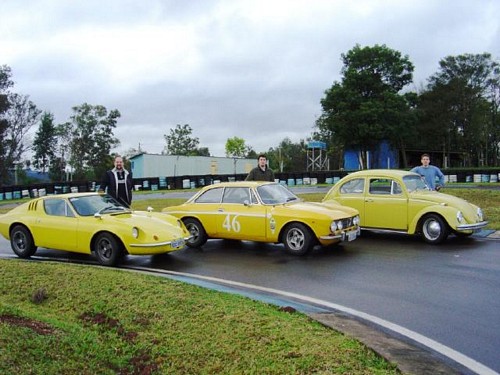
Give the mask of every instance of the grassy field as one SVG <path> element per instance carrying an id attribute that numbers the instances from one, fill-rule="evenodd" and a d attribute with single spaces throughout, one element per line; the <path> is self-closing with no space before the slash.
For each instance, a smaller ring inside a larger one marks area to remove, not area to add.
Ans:
<path id="1" fill-rule="evenodd" d="M 163 278 L 133 273 L 122 270 L 69 264 L 0 259 L 0 374 L 257 374 L 399 374 L 395 365 L 389 363 L 355 340 L 338 333 L 310 319 L 301 313 L 284 311 L 278 307 L 236 296 L 213 291 Z"/>

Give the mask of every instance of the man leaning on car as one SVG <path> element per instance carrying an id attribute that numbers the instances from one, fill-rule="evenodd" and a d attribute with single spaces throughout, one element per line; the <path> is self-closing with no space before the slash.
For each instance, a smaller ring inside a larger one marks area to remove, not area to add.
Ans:
<path id="1" fill-rule="evenodd" d="M 413 168 L 409 172 L 414 172 L 421 175 L 425 180 L 426 184 L 428 185 L 431 190 L 439 191 L 441 187 L 443 187 L 445 182 L 443 174 L 439 168 L 430 164 L 430 158 L 429 154 L 425 153 L 421 155 L 421 161 L 422 165 Z M 436 176 L 439 180 L 440 183 L 436 184 Z"/>

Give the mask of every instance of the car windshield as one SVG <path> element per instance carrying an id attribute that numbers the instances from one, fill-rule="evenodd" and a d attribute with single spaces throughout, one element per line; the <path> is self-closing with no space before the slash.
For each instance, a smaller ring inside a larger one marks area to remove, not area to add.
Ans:
<path id="1" fill-rule="evenodd" d="M 428 190 L 428 187 L 423 178 L 417 175 L 408 175 L 403 177 L 403 181 L 406 187 L 409 192 L 413 192 L 419 190 Z"/>
<path id="2" fill-rule="evenodd" d="M 299 200 L 299 198 L 284 186 L 280 184 L 268 184 L 260 186 L 256 189 L 261 199 L 264 204 L 281 204 L 293 201 Z"/>
<path id="3" fill-rule="evenodd" d="M 91 216 L 97 213 L 106 213 L 129 212 L 129 209 L 123 206 L 111 196 L 106 194 L 104 195 L 90 195 L 74 197 L 69 199 L 70 202 L 76 211 L 80 216 Z"/>

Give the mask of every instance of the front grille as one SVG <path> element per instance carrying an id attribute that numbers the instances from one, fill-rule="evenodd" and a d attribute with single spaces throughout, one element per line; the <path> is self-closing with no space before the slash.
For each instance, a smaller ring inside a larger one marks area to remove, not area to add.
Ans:
<path id="1" fill-rule="evenodd" d="M 352 227 L 354 225 L 353 222 L 354 217 L 349 217 L 351 218 L 346 218 L 341 220 L 344 229 L 345 228 Z"/>

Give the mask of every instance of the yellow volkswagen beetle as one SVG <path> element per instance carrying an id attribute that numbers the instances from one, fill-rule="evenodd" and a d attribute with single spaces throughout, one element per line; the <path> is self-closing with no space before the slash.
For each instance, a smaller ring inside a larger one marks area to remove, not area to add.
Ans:
<path id="1" fill-rule="evenodd" d="M 202 189 L 184 204 L 165 208 L 161 211 L 179 217 L 193 236 L 186 242 L 189 247 L 200 247 L 210 238 L 245 240 L 274 243 L 283 243 L 289 253 L 300 255 L 306 254 L 316 244 L 327 245 L 356 239 L 359 233 L 359 218 L 357 210 L 342 206 L 334 202 L 321 203 L 303 202 L 282 184 L 270 182 L 241 181 L 243 182 L 228 182 L 207 186 Z"/>
<path id="2" fill-rule="evenodd" d="M 459 236 L 469 236 L 487 225 L 480 208 L 460 198 L 434 191 L 430 191 L 421 176 L 415 173 L 398 170 L 365 170 L 352 173 L 346 176 L 333 186 L 323 199 L 323 203 L 336 202 L 357 209 L 360 214 L 360 224 L 362 230 L 371 230 L 412 234 L 420 234 L 427 243 L 436 244 L 443 242 L 451 232 Z"/>
<path id="3" fill-rule="evenodd" d="M 94 193 L 73 193 L 69 194 L 54 195 L 37 198 L 23 204 L 0 216 L 0 234 L 11 242 L 12 251 L 22 258 L 28 258 L 36 253 L 37 247 L 89 254 L 93 253 L 102 265 L 110 266 L 116 264 L 123 254 L 146 255 L 164 253 L 182 249 L 190 235 L 181 221 L 174 217 L 160 213 L 133 211 L 122 206 L 109 195 Z"/>

